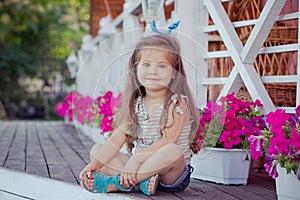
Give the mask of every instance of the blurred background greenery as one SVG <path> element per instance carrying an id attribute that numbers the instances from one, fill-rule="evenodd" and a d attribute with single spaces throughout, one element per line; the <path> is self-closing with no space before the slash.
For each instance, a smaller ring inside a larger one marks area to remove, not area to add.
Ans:
<path id="1" fill-rule="evenodd" d="M 88 34 L 89 22 L 89 0 L 0 0 L 0 102 L 2 109 L 2 118 L 15 119 L 58 119 L 53 109 L 56 102 L 61 101 L 67 93 L 66 86 L 71 85 L 75 82 L 70 76 L 69 72 L 66 65 L 66 59 L 70 54 L 72 49 L 76 49 L 80 47 L 83 35 Z"/>

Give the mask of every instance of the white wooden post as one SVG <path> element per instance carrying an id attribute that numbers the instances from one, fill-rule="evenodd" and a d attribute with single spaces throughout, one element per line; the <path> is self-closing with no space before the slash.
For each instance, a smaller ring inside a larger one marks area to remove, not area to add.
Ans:
<path id="1" fill-rule="evenodd" d="M 198 4 L 199 5 L 195 6 L 198 10 L 196 18 L 198 22 L 197 29 L 197 33 L 196 37 L 198 42 L 199 42 L 197 46 L 196 47 L 195 51 L 197 54 L 197 65 L 197 72 L 196 76 L 197 82 L 196 80 L 197 85 L 196 90 L 198 97 L 198 105 L 202 106 L 206 104 L 208 96 L 207 93 L 207 84 L 204 84 L 206 81 L 208 77 L 208 64 L 207 59 L 205 59 L 206 55 L 205 55 L 208 50 L 208 34 L 203 32 L 204 31 L 199 31 L 199 28 L 208 25 L 209 21 L 207 9 L 205 7 L 203 3 L 203 1 L 197 1 Z"/>
<path id="2" fill-rule="evenodd" d="M 298 3 L 298 44 L 297 48 L 298 52 L 297 69 L 297 82 L 296 99 L 296 106 L 299 105 L 300 105 L 300 38 L 299 40 L 300 36 L 300 3 Z"/>
<path id="3" fill-rule="evenodd" d="M 175 12 L 177 12 L 177 15 L 180 20 L 180 24 L 178 32 L 178 37 L 180 41 L 181 45 L 182 52 L 182 56 L 186 72 L 188 77 L 188 81 L 191 85 L 192 91 L 197 98 L 197 105 L 204 105 L 207 99 L 206 94 L 206 85 L 200 84 L 207 75 L 207 70 L 205 70 L 205 66 L 203 68 L 199 68 L 199 51 L 203 52 L 203 48 L 207 48 L 208 44 L 203 43 L 199 44 L 197 41 L 197 32 L 199 9 L 199 5 L 200 1 L 196 0 L 190 0 L 186 1 L 178 0 L 175 3 Z M 208 40 L 204 38 L 208 36 L 206 34 L 202 34 L 201 37 L 203 37 L 203 42 Z M 200 15 L 204 15 L 206 12 L 206 16 L 207 16 L 207 12 L 203 11 L 205 12 Z M 204 17 L 202 22 L 204 23 L 206 17 Z M 205 65 L 204 61 L 200 64 Z"/>

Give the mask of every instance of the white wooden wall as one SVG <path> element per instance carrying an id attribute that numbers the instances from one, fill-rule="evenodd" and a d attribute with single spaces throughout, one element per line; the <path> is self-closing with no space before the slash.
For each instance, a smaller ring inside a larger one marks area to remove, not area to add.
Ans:
<path id="1" fill-rule="evenodd" d="M 267 37 L 275 21 L 298 19 L 298 39 L 300 34 L 299 27 L 299 7 L 298 12 L 280 16 L 279 14 L 286 1 L 284 0 L 268 0 L 262 11 L 260 17 L 256 20 L 241 21 L 232 23 L 221 4 L 230 0 L 169 0 L 165 3 L 175 3 L 175 14 L 181 21 L 179 28 L 175 33 L 181 42 L 182 48 L 183 59 L 187 69 L 188 78 L 194 93 L 198 100 L 198 106 L 205 105 L 207 97 L 207 88 L 211 85 L 225 85 L 219 96 L 223 96 L 233 91 L 237 93 L 244 82 L 252 99 L 260 99 L 264 105 L 264 112 L 273 111 L 275 107 L 263 83 L 297 83 L 296 105 L 300 105 L 300 72 L 299 39 L 297 44 L 293 44 L 261 48 Z M 96 46 L 84 60 L 77 76 L 77 90 L 83 94 L 96 96 L 103 91 L 109 89 L 114 89 L 115 85 L 122 77 L 126 71 L 130 50 L 135 42 L 140 36 L 135 26 L 127 20 L 137 20 L 131 13 L 141 2 L 141 0 L 126 0 L 123 13 L 115 19 L 113 23 L 117 25 L 123 22 L 123 26 L 126 34 L 119 35 L 118 39 L 109 52 Z M 259 77 L 253 66 L 254 61 L 258 54 L 264 54 L 284 52 L 290 51 L 298 51 L 298 60 L 297 75 L 281 76 L 269 76 Z M 223 58 L 226 57 L 231 57 L 235 65 L 228 78 L 208 78 L 208 67 L 207 60 L 210 58 Z M 218 31 L 227 49 L 226 51 L 208 52 L 208 33 Z M 248 26 L 255 25 L 245 45 L 242 44 L 234 28 Z M 208 25 L 208 19 L 209 15 L 212 19 L 215 25 Z M 293 112 L 293 108 L 285 108 L 289 112 Z M 98 39 L 97 38 L 90 42 L 96 44 Z"/>

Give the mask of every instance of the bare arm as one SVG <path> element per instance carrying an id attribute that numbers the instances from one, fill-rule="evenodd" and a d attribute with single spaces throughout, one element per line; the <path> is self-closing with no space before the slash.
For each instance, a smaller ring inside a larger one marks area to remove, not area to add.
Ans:
<path id="1" fill-rule="evenodd" d="M 101 168 L 104 164 L 108 163 L 120 150 L 124 144 L 126 139 L 126 135 L 125 134 L 120 128 L 116 128 L 112 135 L 109 137 L 107 141 L 103 144 L 101 149 L 97 152 L 91 152 L 91 156 L 94 158 L 95 162 L 98 162 L 98 166 Z"/>

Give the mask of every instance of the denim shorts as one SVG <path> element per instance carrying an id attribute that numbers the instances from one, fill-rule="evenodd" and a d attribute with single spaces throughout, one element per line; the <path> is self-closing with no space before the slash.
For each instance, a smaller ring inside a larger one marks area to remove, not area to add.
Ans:
<path id="1" fill-rule="evenodd" d="M 185 190 L 188 186 L 190 182 L 190 176 L 194 169 L 192 166 L 188 165 L 186 165 L 184 170 L 180 177 L 172 184 L 169 185 L 165 184 L 162 182 L 161 181 L 159 182 L 157 190 L 159 191 L 170 192 L 180 192 Z"/>

